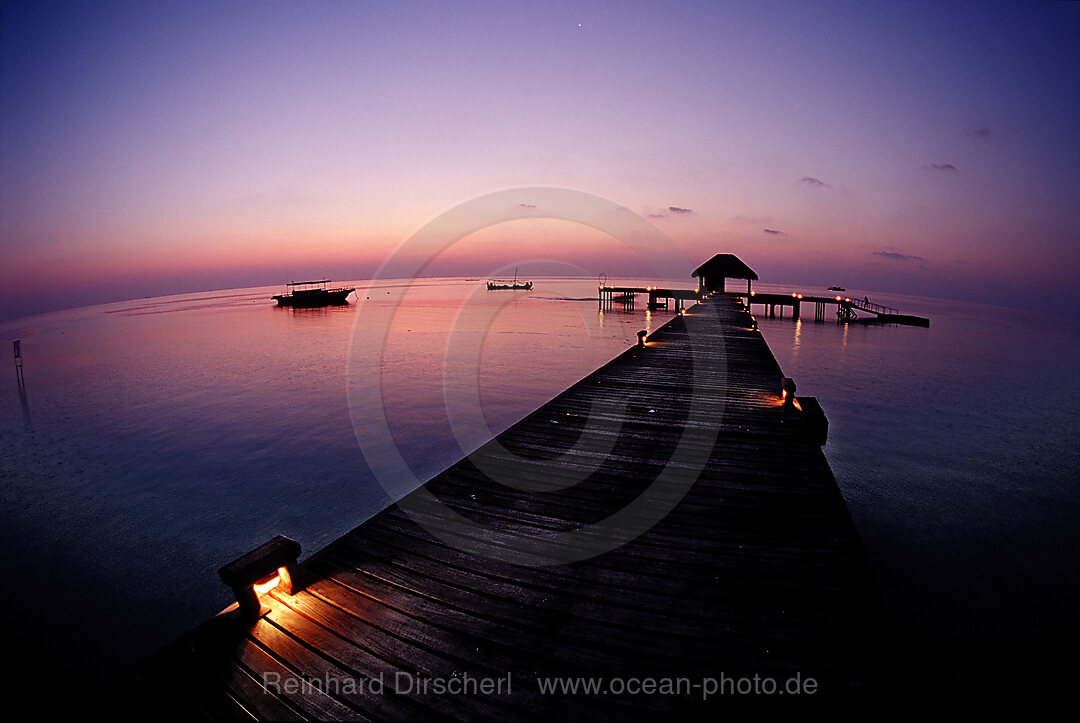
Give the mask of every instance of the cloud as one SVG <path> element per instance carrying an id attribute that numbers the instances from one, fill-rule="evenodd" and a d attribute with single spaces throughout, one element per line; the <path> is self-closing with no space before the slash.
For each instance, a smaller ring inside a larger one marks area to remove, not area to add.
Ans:
<path id="1" fill-rule="evenodd" d="M 535 204 L 525 203 L 521 203 L 518 205 L 524 208 L 536 208 Z"/>
<path id="2" fill-rule="evenodd" d="M 804 183 L 808 185 L 820 187 L 828 187 L 830 185 L 816 178 L 807 176 L 800 179 L 799 183 Z"/>
<path id="3" fill-rule="evenodd" d="M 942 164 L 932 164 L 928 167 L 933 170 L 948 172 L 955 172 L 958 170 L 954 165 L 947 163 Z"/>
<path id="4" fill-rule="evenodd" d="M 764 233 L 772 235 L 782 235 L 786 236 L 786 233 L 775 229 L 766 228 L 762 230 Z"/>
<path id="5" fill-rule="evenodd" d="M 968 135 L 975 137 L 985 138 L 991 135 L 992 130 L 987 127 L 981 127 L 969 131 Z"/>
<path id="6" fill-rule="evenodd" d="M 694 213 L 693 209 L 671 206 L 666 209 L 668 213 L 680 215 L 692 214 Z M 663 210 L 653 213 L 649 213 L 647 217 L 653 219 L 666 218 L 668 214 Z"/>
<path id="7" fill-rule="evenodd" d="M 895 251 L 876 251 L 872 254 L 874 255 L 893 260 L 905 262 L 912 261 L 921 262 L 925 262 L 928 260 L 921 256 L 905 254 Z"/>

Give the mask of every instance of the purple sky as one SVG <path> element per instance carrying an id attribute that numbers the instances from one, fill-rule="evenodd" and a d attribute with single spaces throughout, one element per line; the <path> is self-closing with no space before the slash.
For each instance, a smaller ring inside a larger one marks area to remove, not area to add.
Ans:
<path id="1" fill-rule="evenodd" d="M 607 198 L 651 219 L 697 263 L 717 252 L 736 252 L 767 281 L 846 286 L 1029 305 L 1080 301 L 1074 277 L 1080 267 L 1080 2 L 965 3 L 515 3 L 321 2 L 181 3 L 4 3 L 0 44 L 0 275 L 5 317 L 129 297 L 280 282 L 311 274 L 343 279 L 368 277 L 411 232 L 450 207 L 492 191 L 521 186 L 563 186 Z M 628 275 L 645 270 L 625 249 L 580 226 L 548 221 L 522 221 L 491 229 L 451 250 L 430 271 L 485 276 L 493 265 L 541 256 L 574 263 L 588 274 Z"/>

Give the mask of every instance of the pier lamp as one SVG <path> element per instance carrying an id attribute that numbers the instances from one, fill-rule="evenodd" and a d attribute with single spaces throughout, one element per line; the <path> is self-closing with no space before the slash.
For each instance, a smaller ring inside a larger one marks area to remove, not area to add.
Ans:
<path id="1" fill-rule="evenodd" d="M 787 377 L 782 377 L 781 392 L 780 397 L 783 403 L 784 407 L 792 407 L 795 399 L 796 386 L 792 378 Z"/>
<path id="2" fill-rule="evenodd" d="M 839 295 L 835 297 L 835 300 L 839 302 L 840 300 L 841 302 L 841 298 Z"/>
<path id="3" fill-rule="evenodd" d="M 269 608 L 263 605 L 261 598 L 275 588 L 281 588 L 288 594 L 296 594 L 303 586 L 297 561 L 301 550 L 299 543 L 282 535 L 278 535 L 219 569 L 219 578 L 234 591 L 241 622 L 252 622 L 268 612 Z"/>
<path id="4" fill-rule="evenodd" d="M 644 348 L 646 344 L 648 334 L 646 330 L 641 330 L 637 332 L 638 342 L 638 348 Z"/>

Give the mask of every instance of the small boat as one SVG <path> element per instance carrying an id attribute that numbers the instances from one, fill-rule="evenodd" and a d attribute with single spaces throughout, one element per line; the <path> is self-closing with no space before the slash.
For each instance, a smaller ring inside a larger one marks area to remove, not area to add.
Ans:
<path id="1" fill-rule="evenodd" d="M 289 290 L 287 294 L 276 295 L 272 297 L 280 306 L 298 308 L 313 308 L 336 305 L 348 305 L 347 297 L 356 289 L 343 287 L 333 288 L 327 288 L 330 279 L 312 281 L 294 282 L 287 284 Z"/>
<path id="2" fill-rule="evenodd" d="M 487 281 L 487 290 L 531 290 L 533 285 L 531 281 L 525 282 L 499 280 Z"/>
<path id="3" fill-rule="evenodd" d="M 842 292 L 847 290 L 843 287 L 835 286 L 831 286 L 827 288 L 830 291 L 838 291 Z"/>
<path id="4" fill-rule="evenodd" d="M 488 291 L 495 290 L 531 290 L 533 285 L 531 281 L 518 281 L 517 276 L 517 272 L 515 269 L 515 274 L 513 280 L 495 280 L 486 282 Z"/>

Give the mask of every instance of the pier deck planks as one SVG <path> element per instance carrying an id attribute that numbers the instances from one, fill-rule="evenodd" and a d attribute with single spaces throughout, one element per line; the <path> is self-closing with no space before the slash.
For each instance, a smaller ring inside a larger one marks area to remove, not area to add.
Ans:
<path id="1" fill-rule="evenodd" d="M 782 373 L 760 334 L 745 327 L 745 316 L 733 296 L 717 294 L 654 332 L 646 348 L 631 348 L 424 486 L 449 508 L 484 527 L 528 535 L 551 534 L 604 519 L 642 494 L 665 495 L 649 488 L 659 470 L 697 476 L 671 457 L 688 430 L 707 433 L 686 447 L 704 468 L 671 513 L 634 540 L 600 556 L 566 564 L 523 566 L 467 554 L 427 530 L 444 528 L 494 552 L 506 549 L 482 533 L 460 532 L 436 510 L 422 515 L 423 525 L 394 505 L 302 563 L 308 587 L 294 596 L 274 592 L 269 615 L 242 629 L 218 617 L 131 670 L 128 703 L 144 716 L 279 719 L 548 719 L 553 715 L 583 719 L 636 718 L 671 712 L 710 715 L 736 705 L 731 695 L 702 702 L 700 684 L 691 695 L 540 695 L 536 675 L 687 678 L 694 683 L 724 676 L 814 677 L 820 698 L 845 699 L 875 692 L 881 679 L 888 642 L 881 603 L 844 501 L 820 448 L 805 436 L 800 413 L 782 407 L 778 395 Z M 504 678 L 510 673 L 512 694 L 446 695 L 393 693 L 396 674 L 434 678 L 461 676 Z M 260 684 L 267 672 L 317 681 L 382 678 L 386 688 L 379 694 L 308 685 L 298 693 L 268 693 Z M 592 471 L 584 481 L 557 491 L 525 492 L 495 482 L 483 470 L 538 482 Z M 591 413 L 602 425 L 572 454 Z"/>

